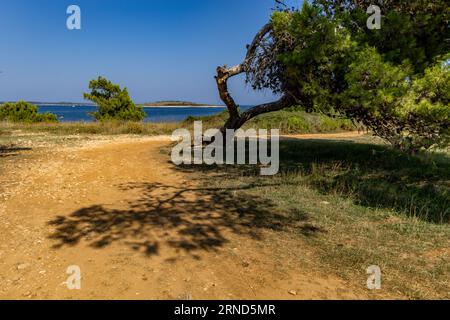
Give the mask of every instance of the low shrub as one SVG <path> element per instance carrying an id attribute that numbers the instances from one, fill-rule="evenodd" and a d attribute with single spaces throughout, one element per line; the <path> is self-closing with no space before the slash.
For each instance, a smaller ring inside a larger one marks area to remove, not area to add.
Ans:
<path id="1" fill-rule="evenodd" d="M 31 104 L 24 101 L 20 101 L 16 103 L 6 103 L 0 106 L 0 120 L 3 121 L 16 122 L 33 123 L 46 122 L 44 123 L 58 122 L 57 116 L 51 113 L 47 113 L 39 114 L 37 106 Z"/>

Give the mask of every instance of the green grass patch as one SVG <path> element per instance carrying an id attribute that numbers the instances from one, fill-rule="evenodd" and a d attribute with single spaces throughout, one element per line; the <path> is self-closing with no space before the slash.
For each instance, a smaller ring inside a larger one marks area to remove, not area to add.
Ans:
<path id="1" fill-rule="evenodd" d="M 331 118 L 324 115 L 312 113 L 308 113 L 294 109 L 288 109 L 261 115 L 251 120 L 244 125 L 243 129 L 253 128 L 256 129 L 280 129 L 281 134 L 299 134 L 308 133 L 339 132 L 357 130 L 358 128 L 348 119 Z M 204 128 L 220 128 L 224 124 L 228 117 L 228 112 L 225 111 L 217 115 L 202 117 L 189 117 L 183 122 L 187 126 L 191 126 L 193 121 L 203 121 Z"/>

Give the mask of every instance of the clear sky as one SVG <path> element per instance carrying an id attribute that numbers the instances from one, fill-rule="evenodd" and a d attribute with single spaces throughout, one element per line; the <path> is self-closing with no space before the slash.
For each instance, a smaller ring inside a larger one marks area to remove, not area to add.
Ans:
<path id="1" fill-rule="evenodd" d="M 224 64 L 233 65 L 241 62 L 245 54 L 245 45 L 250 42 L 260 27 L 267 22 L 275 0 L 50 0 L 1 0 L 0 5 L 0 39 L 2 44 L 0 52 L 0 101 L 9 101 L 21 99 L 39 101 L 83 101 L 82 94 L 86 92 L 89 80 L 101 75 L 129 89 L 130 94 L 136 102 L 177 99 L 216 104 L 220 103 L 214 79 L 216 66 Z M 273 99 L 271 92 L 255 93 L 250 88 L 245 86 L 241 78 L 231 81 L 231 90 L 240 104 L 254 104 Z M 67 7 L 73 3 L 81 7 L 82 29 L 69 31 L 66 26 Z"/>

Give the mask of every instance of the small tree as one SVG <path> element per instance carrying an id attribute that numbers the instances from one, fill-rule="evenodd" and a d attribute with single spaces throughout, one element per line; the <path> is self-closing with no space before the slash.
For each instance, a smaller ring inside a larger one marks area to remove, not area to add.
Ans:
<path id="1" fill-rule="evenodd" d="M 50 122 L 58 122 L 57 116 L 51 113 L 47 113 L 39 114 L 37 106 L 24 101 L 20 101 L 15 103 L 6 103 L 0 106 L 0 121 L 21 122 L 27 123 Z"/>
<path id="2" fill-rule="evenodd" d="M 84 98 L 93 102 L 97 105 L 98 111 L 93 113 L 92 114 L 97 121 L 113 120 L 134 121 L 142 121 L 146 116 L 146 115 L 142 108 L 135 105 L 128 94 L 127 88 L 121 89 L 119 85 L 114 84 L 105 78 L 100 77 L 97 79 L 90 81 L 89 86 L 91 93 L 85 93 Z"/>

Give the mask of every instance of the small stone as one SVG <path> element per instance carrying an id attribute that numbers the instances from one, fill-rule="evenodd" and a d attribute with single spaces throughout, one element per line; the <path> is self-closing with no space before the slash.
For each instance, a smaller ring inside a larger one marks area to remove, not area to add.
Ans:
<path id="1" fill-rule="evenodd" d="M 244 268 L 245 267 L 246 268 L 250 266 L 250 263 L 246 261 L 245 260 L 242 264 Z"/>
<path id="2" fill-rule="evenodd" d="M 19 264 L 17 267 L 18 270 L 23 270 L 29 267 L 31 265 L 28 263 L 22 263 L 24 264 Z"/>
<path id="3" fill-rule="evenodd" d="M 290 290 L 288 293 L 291 295 L 296 296 L 297 294 L 298 293 L 294 290 Z"/>

